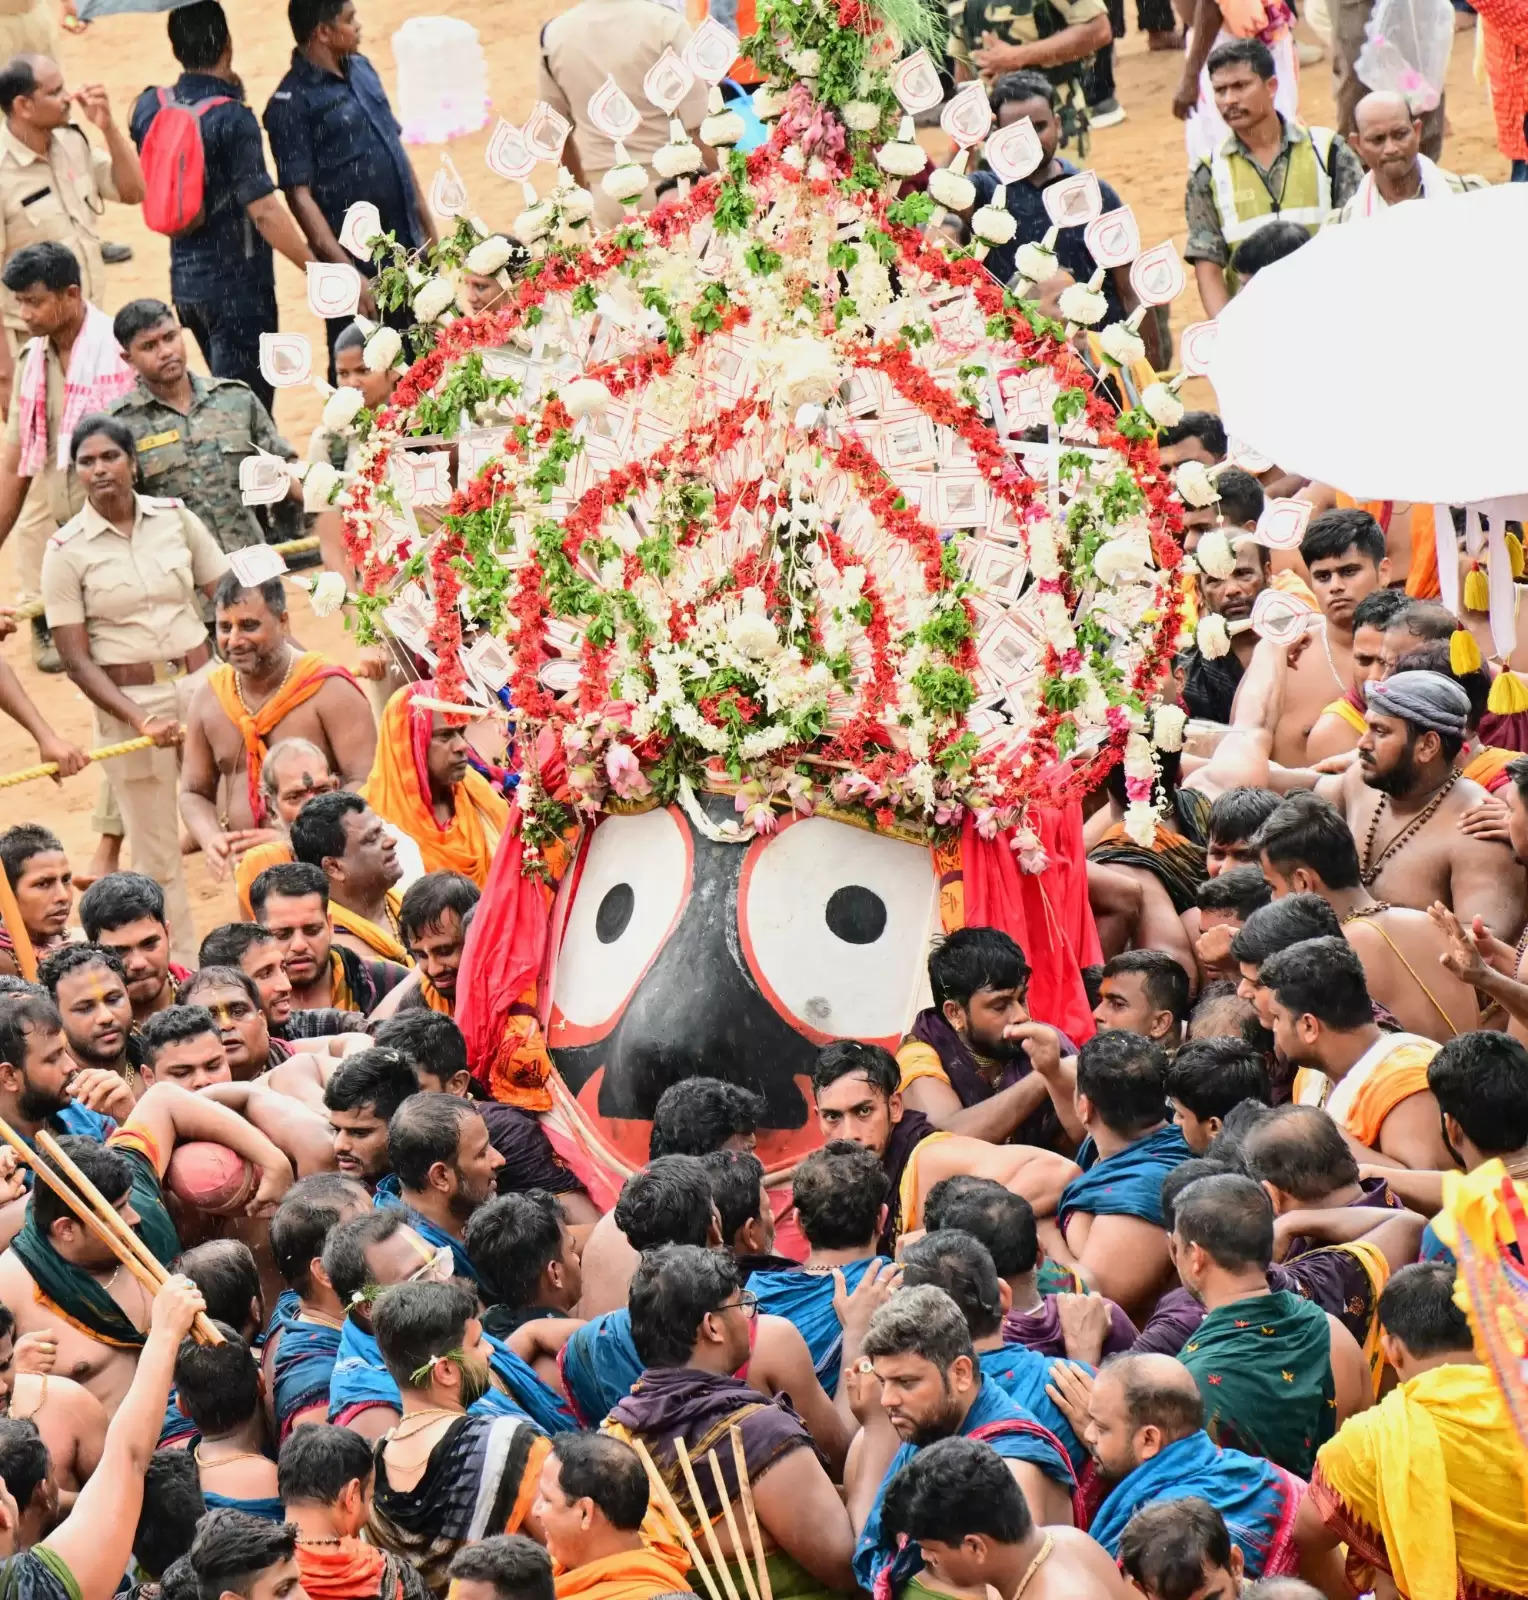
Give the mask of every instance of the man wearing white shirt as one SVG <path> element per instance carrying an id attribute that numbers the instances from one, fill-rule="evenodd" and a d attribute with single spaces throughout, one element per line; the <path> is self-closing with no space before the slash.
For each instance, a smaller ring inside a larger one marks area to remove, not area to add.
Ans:
<path id="1" fill-rule="evenodd" d="M 1438 199 L 1486 186 L 1480 176 L 1461 176 L 1444 170 L 1421 153 L 1422 120 L 1416 118 L 1404 95 L 1393 91 L 1377 91 L 1364 96 L 1355 110 L 1356 131 L 1347 137 L 1367 172 L 1357 192 L 1339 212 L 1336 219 L 1343 222 L 1376 214 L 1391 206 L 1413 198 Z"/>

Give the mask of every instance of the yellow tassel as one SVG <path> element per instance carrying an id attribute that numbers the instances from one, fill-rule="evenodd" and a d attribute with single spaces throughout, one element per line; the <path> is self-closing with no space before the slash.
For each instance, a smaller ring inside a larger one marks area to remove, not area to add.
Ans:
<path id="1" fill-rule="evenodd" d="M 1489 610 L 1489 586 L 1486 574 L 1478 565 L 1472 567 L 1465 577 L 1463 589 L 1463 604 L 1468 611 L 1485 612 Z"/>
<path id="2" fill-rule="evenodd" d="M 1479 648 L 1473 636 L 1467 629 L 1457 629 L 1450 638 L 1450 664 L 1452 672 L 1461 676 L 1481 669 L 1483 663 Z"/>
<path id="3" fill-rule="evenodd" d="M 1520 537 L 1507 531 L 1504 535 L 1504 543 L 1509 559 L 1512 576 L 1515 581 L 1522 578 L 1525 568 L 1524 550 Z"/>
<path id="4" fill-rule="evenodd" d="M 1528 685 L 1521 676 L 1509 669 L 1505 669 L 1494 679 L 1488 699 L 1488 709 L 1494 714 L 1504 716 L 1521 713 L 1528 710 Z"/>

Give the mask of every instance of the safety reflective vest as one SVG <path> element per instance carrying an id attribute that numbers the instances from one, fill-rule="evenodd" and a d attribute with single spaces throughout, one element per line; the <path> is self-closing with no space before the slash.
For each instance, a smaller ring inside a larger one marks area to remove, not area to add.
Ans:
<path id="1" fill-rule="evenodd" d="M 1264 176 L 1246 154 L 1233 134 L 1209 162 L 1223 236 L 1232 250 L 1265 223 L 1276 218 L 1299 223 L 1314 235 L 1328 219 L 1333 209 L 1331 174 L 1334 131 L 1325 128 L 1293 129 L 1282 193 L 1272 194 Z"/>

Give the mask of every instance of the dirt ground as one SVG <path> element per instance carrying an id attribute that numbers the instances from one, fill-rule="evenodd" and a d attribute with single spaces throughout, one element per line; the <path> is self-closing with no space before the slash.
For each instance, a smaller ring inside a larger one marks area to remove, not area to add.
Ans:
<path id="1" fill-rule="evenodd" d="M 1091 163 L 1133 206 L 1148 244 L 1171 233 L 1182 246 L 1185 168 L 1181 130 L 1168 109 L 1182 56 L 1145 53 L 1142 38 L 1134 32 L 1119 44 L 1118 87 L 1129 119 L 1096 135 Z M 163 16 L 111 17 L 64 41 L 63 66 L 69 84 L 104 81 L 118 119 L 125 123 L 133 98 L 146 83 L 171 83 L 177 71 L 166 40 Z M 542 21 L 565 7 L 552 0 L 456 0 L 450 13 L 477 26 L 483 37 L 495 113 L 520 122 L 536 97 L 537 37 Z M 1458 35 L 1449 73 L 1451 132 L 1443 155 L 1446 166 L 1504 182 L 1508 164 L 1496 151 L 1489 105 L 1471 74 L 1473 34 Z M 56 829 L 81 871 L 95 848 L 89 821 L 99 779 L 89 770 L 56 788 L 43 781 L 0 791 L 0 827 L 37 819 Z M 291 43 L 281 5 L 225 0 L 234 30 L 236 66 L 258 113 L 289 62 Z M 146 230 L 137 211 L 113 206 L 106 217 L 106 236 L 134 246 L 133 262 L 108 269 L 111 310 L 139 295 L 168 296 L 168 242 Z M 19 633 L 4 645 L 6 657 L 54 727 L 83 746 L 90 743 L 90 709 L 66 678 L 40 676 L 31 665 L 25 636 Z M 519 210 L 521 194 L 483 166 L 487 129 L 448 148 L 468 186 L 472 211 L 494 223 Z M 391 35 L 413 12 L 405 0 L 360 0 L 366 51 L 392 91 L 397 82 Z M 186 861 L 199 932 L 237 915 L 230 885 L 211 882 L 198 855 Z M 317 622 L 293 584 L 293 625 L 306 646 L 328 649 L 342 662 L 354 655 L 337 617 Z M 279 259 L 276 268 L 283 328 L 305 330 L 321 349 L 323 333 L 306 308 L 303 280 L 294 268 Z M 277 401 L 277 424 L 300 451 L 316 421 L 322 400 L 311 390 L 285 390 Z M 1302 74 L 1301 110 L 1307 122 L 1326 123 L 1331 114 L 1330 68 L 1323 62 Z M 33 764 L 36 752 L 19 728 L 0 717 L 0 774 Z M 1172 313 L 1175 330 L 1202 315 L 1191 283 Z M 427 187 L 444 151 L 423 146 L 413 151 L 416 168 Z M 14 593 L 9 552 L 0 553 L 0 593 Z"/>

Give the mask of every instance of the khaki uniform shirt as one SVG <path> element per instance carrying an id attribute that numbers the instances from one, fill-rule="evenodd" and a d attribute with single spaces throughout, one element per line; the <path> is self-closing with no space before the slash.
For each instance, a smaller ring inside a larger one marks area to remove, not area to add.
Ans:
<path id="1" fill-rule="evenodd" d="M 45 338 L 45 414 L 47 433 L 45 464 L 35 479 L 46 497 L 49 512 L 55 524 L 62 525 L 83 508 L 85 497 L 72 468 L 57 467 L 58 430 L 65 403 L 65 373 L 56 348 Z M 32 340 L 22 344 L 15 366 L 5 436 L 6 446 L 20 446 L 20 397 L 22 380 Z"/>
<path id="2" fill-rule="evenodd" d="M 264 532 L 252 509 L 243 503 L 239 480 L 241 461 L 261 451 L 292 460 L 295 452 L 276 430 L 268 411 L 248 385 L 239 380 L 190 375 L 192 399 L 186 414 L 154 396 L 141 381 L 109 408 L 134 434 L 146 494 L 180 498 L 207 527 L 223 550 L 232 551 L 263 542 Z"/>
<path id="3" fill-rule="evenodd" d="M 201 521 L 178 500 L 137 495 L 132 535 L 127 538 L 89 504 L 50 540 L 42 563 L 42 592 L 49 628 L 85 623 L 92 660 L 101 665 L 150 663 L 179 659 L 207 641 L 206 627 L 197 603 L 197 589 L 218 579 L 229 567 L 228 559 Z"/>
<path id="4" fill-rule="evenodd" d="M 107 152 L 91 145 L 83 132 L 72 125 L 52 131 L 48 155 L 41 157 L 14 136 L 7 125 L 0 123 L 0 263 L 7 262 L 25 245 L 52 240 L 69 246 L 81 263 L 83 298 L 104 308 L 106 287 L 98 227 L 105 201 L 120 199 Z M 9 291 L 0 290 L 5 327 L 11 331 L 13 349 L 24 337 L 24 328 Z"/>

